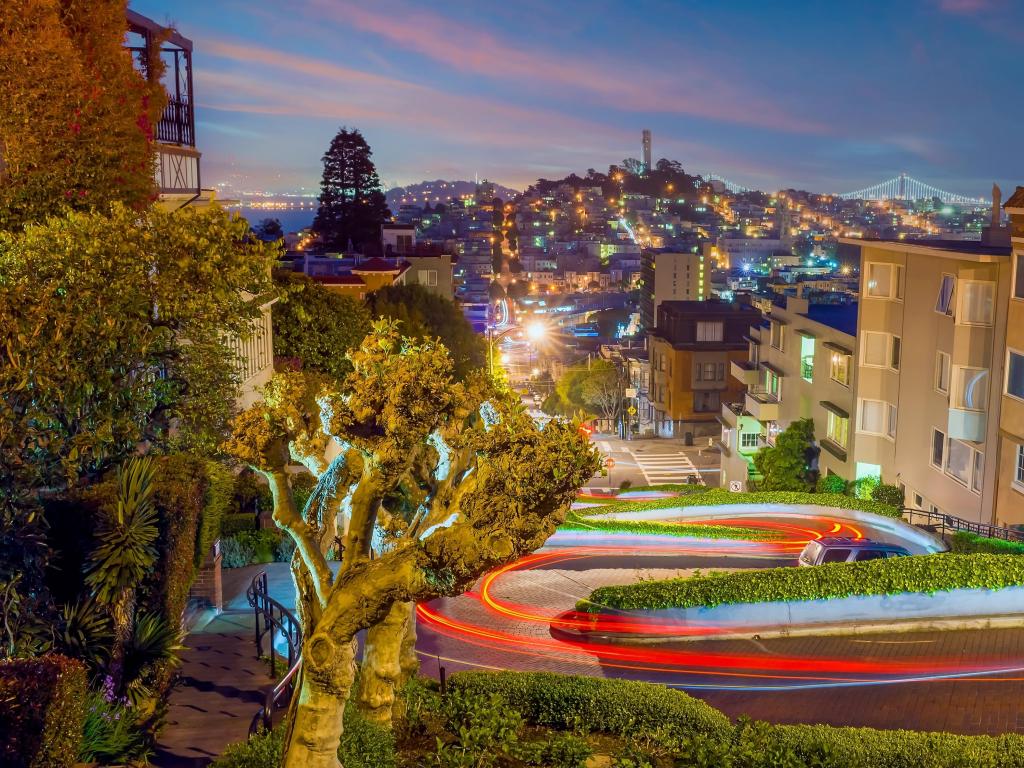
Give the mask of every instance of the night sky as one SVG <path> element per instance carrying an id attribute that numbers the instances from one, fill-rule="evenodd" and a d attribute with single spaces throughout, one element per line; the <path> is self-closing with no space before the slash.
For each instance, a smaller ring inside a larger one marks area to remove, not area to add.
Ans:
<path id="1" fill-rule="evenodd" d="M 955 193 L 986 196 L 995 180 L 1008 192 L 1024 181 L 1024 65 L 1024 0 L 746 1 L 512 1 L 401 2 L 390 0 L 131 0 L 132 8 L 193 38 L 199 145 L 204 154 L 204 183 L 281 192 L 317 186 L 322 152 L 340 125 L 360 128 L 370 143 L 383 181 L 390 186 L 424 179 L 485 177 L 520 189 L 540 176 L 552 178 L 640 156 L 640 130 L 653 129 L 655 157 L 677 159 L 690 172 L 714 172 L 747 186 L 771 190 L 790 186 L 824 192 L 848 192 L 903 172 Z"/>

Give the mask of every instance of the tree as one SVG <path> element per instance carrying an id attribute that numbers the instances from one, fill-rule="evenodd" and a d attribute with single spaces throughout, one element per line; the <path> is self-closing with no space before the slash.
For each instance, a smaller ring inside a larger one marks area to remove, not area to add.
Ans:
<path id="1" fill-rule="evenodd" d="M 598 469 L 597 455 L 572 424 L 555 421 L 540 431 L 514 397 L 492 391 L 482 375 L 464 384 L 453 379 L 451 359 L 442 346 L 400 337 L 393 322 L 380 321 L 351 359 L 353 370 L 341 386 L 295 373 L 274 377 L 266 400 L 238 416 L 228 450 L 268 478 L 274 495 L 274 522 L 297 542 L 292 568 L 303 635 L 303 666 L 285 737 L 285 768 L 337 768 L 343 715 L 355 676 L 356 632 L 370 630 L 360 686 L 369 686 L 360 703 L 380 721 L 388 722 L 395 687 L 409 668 L 402 661 L 410 603 L 459 593 L 488 570 L 540 547 L 564 518 L 578 489 Z M 299 458 L 320 478 L 316 496 L 301 513 L 295 506 L 286 469 L 291 456 Z M 340 538 L 342 557 L 336 577 L 325 554 Z M 340 445 L 341 454 L 329 460 L 329 445 Z"/>
<path id="2" fill-rule="evenodd" d="M 404 335 L 420 340 L 439 339 L 448 351 L 452 361 L 455 376 L 461 381 L 486 365 L 486 343 L 466 319 L 459 305 L 453 301 L 430 291 L 422 286 L 413 284 L 386 286 L 370 294 L 367 301 L 374 319 L 392 318 L 401 322 L 400 328 Z"/>
<path id="3" fill-rule="evenodd" d="M 0 237 L 0 325 L 4 330 L 5 353 L 0 359 L 0 492 L 12 499 L 19 489 L 74 485 L 82 475 L 94 475 L 131 453 L 141 441 L 157 445 L 185 444 L 201 450 L 215 447 L 225 434 L 240 380 L 235 340 L 248 338 L 258 326 L 261 298 L 272 290 L 268 272 L 276 249 L 250 238 L 247 222 L 216 209 L 176 215 L 153 209 L 138 213 L 116 203 L 108 213 L 71 213 Z"/>
<path id="4" fill-rule="evenodd" d="M 814 424 L 812 419 L 806 418 L 794 422 L 776 437 L 775 446 L 762 447 L 754 456 L 754 465 L 763 478 L 759 485 L 760 489 L 767 491 L 814 491 L 818 474 L 815 468 L 819 449 L 814 444 Z"/>
<path id="5" fill-rule="evenodd" d="M 302 369 L 316 371 L 337 379 L 343 378 L 351 369 L 345 354 L 357 347 L 371 327 L 371 315 L 365 304 L 354 298 L 331 291 L 302 274 L 284 270 L 275 270 L 273 280 L 281 298 L 274 307 L 273 326 L 275 356 L 294 359 L 301 364 Z"/>
<path id="6" fill-rule="evenodd" d="M 14 230 L 62 209 L 105 210 L 115 201 L 140 210 L 155 197 L 153 130 L 167 100 L 159 78 L 163 68 L 156 48 L 147 54 L 148 79 L 136 70 L 122 42 L 126 31 L 125 0 L 8 0 L 0 18 L 0 91 L 3 95 L 3 108 L 0 112 L 0 230 Z"/>
<path id="7" fill-rule="evenodd" d="M 327 248 L 343 250 L 353 244 L 357 249 L 376 248 L 380 238 L 381 226 L 390 216 L 374 163 L 371 159 L 372 151 L 360 131 L 342 127 L 332 141 L 322 159 L 324 168 L 321 185 L 320 204 L 312 228 Z"/>
<path id="8" fill-rule="evenodd" d="M 263 218 L 253 229 L 254 233 L 262 240 L 271 242 L 283 239 L 284 233 L 280 220 L 276 218 Z"/>
<path id="9" fill-rule="evenodd" d="M 623 386 L 619 368 L 612 362 L 605 360 L 596 360 L 591 365 L 580 386 L 580 396 L 583 404 L 602 419 L 612 424 L 617 421 L 621 413 L 623 398 Z"/>

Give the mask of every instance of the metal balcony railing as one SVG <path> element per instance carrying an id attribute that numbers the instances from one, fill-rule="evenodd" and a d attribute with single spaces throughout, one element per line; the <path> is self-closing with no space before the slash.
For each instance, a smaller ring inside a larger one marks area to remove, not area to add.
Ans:
<path id="1" fill-rule="evenodd" d="M 974 522 L 946 514 L 909 508 L 902 508 L 902 517 L 908 523 L 922 527 L 944 536 L 949 532 L 966 531 L 983 537 L 1024 542 L 1024 532 L 983 523 Z"/>

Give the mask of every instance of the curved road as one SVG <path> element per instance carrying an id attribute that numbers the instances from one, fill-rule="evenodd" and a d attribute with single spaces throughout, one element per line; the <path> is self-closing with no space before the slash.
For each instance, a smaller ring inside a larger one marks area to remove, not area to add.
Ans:
<path id="1" fill-rule="evenodd" d="M 600 627 L 611 631 L 694 636 L 693 640 L 627 644 L 572 638 L 571 631 L 591 622 L 573 614 L 575 602 L 599 586 L 668 577 L 698 569 L 754 568 L 793 565 L 806 540 L 828 534 L 891 540 L 891 536 L 866 524 L 824 516 L 777 516 L 712 521 L 762 527 L 779 532 L 779 540 L 757 542 L 559 531 L 540 551 L 485 576 L 470 593 L 419 605 L 419 650 L 426 674 L 470 668 L 536 670 L 642 680 L 683 688 L 734 715 L 744 714 L 777 722 L 810 722 L 994 733 L 1024 729 L 1016 714 L 1024 689 L 1024 629 L 899 633 L 842 637 L 811 637 L 765 640 L 709 640 L 721 628 L 627 622 L 608 614 L 597 619 Z"/>

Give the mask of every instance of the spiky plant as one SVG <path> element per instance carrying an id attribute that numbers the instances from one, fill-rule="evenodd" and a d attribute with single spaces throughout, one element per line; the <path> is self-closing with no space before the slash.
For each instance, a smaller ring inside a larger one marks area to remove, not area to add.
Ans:
<path id="1" fill-rule="evenodd" d="M 109 610 L 113 624 L 114 640 L 111 652 L 109 674 L 113 691 L 120 693 L 123 681 L 124 649 L 131 636 L 137 588 L 157 559 L 158 515 L 153 496 L 156 465 L 151 457 L 134 457 L 117 470 L 117 503 L 102 509 L 96 534 L 97 544 L 90 556 L 90 570 L 86 578 L 96 600 Z"/>

